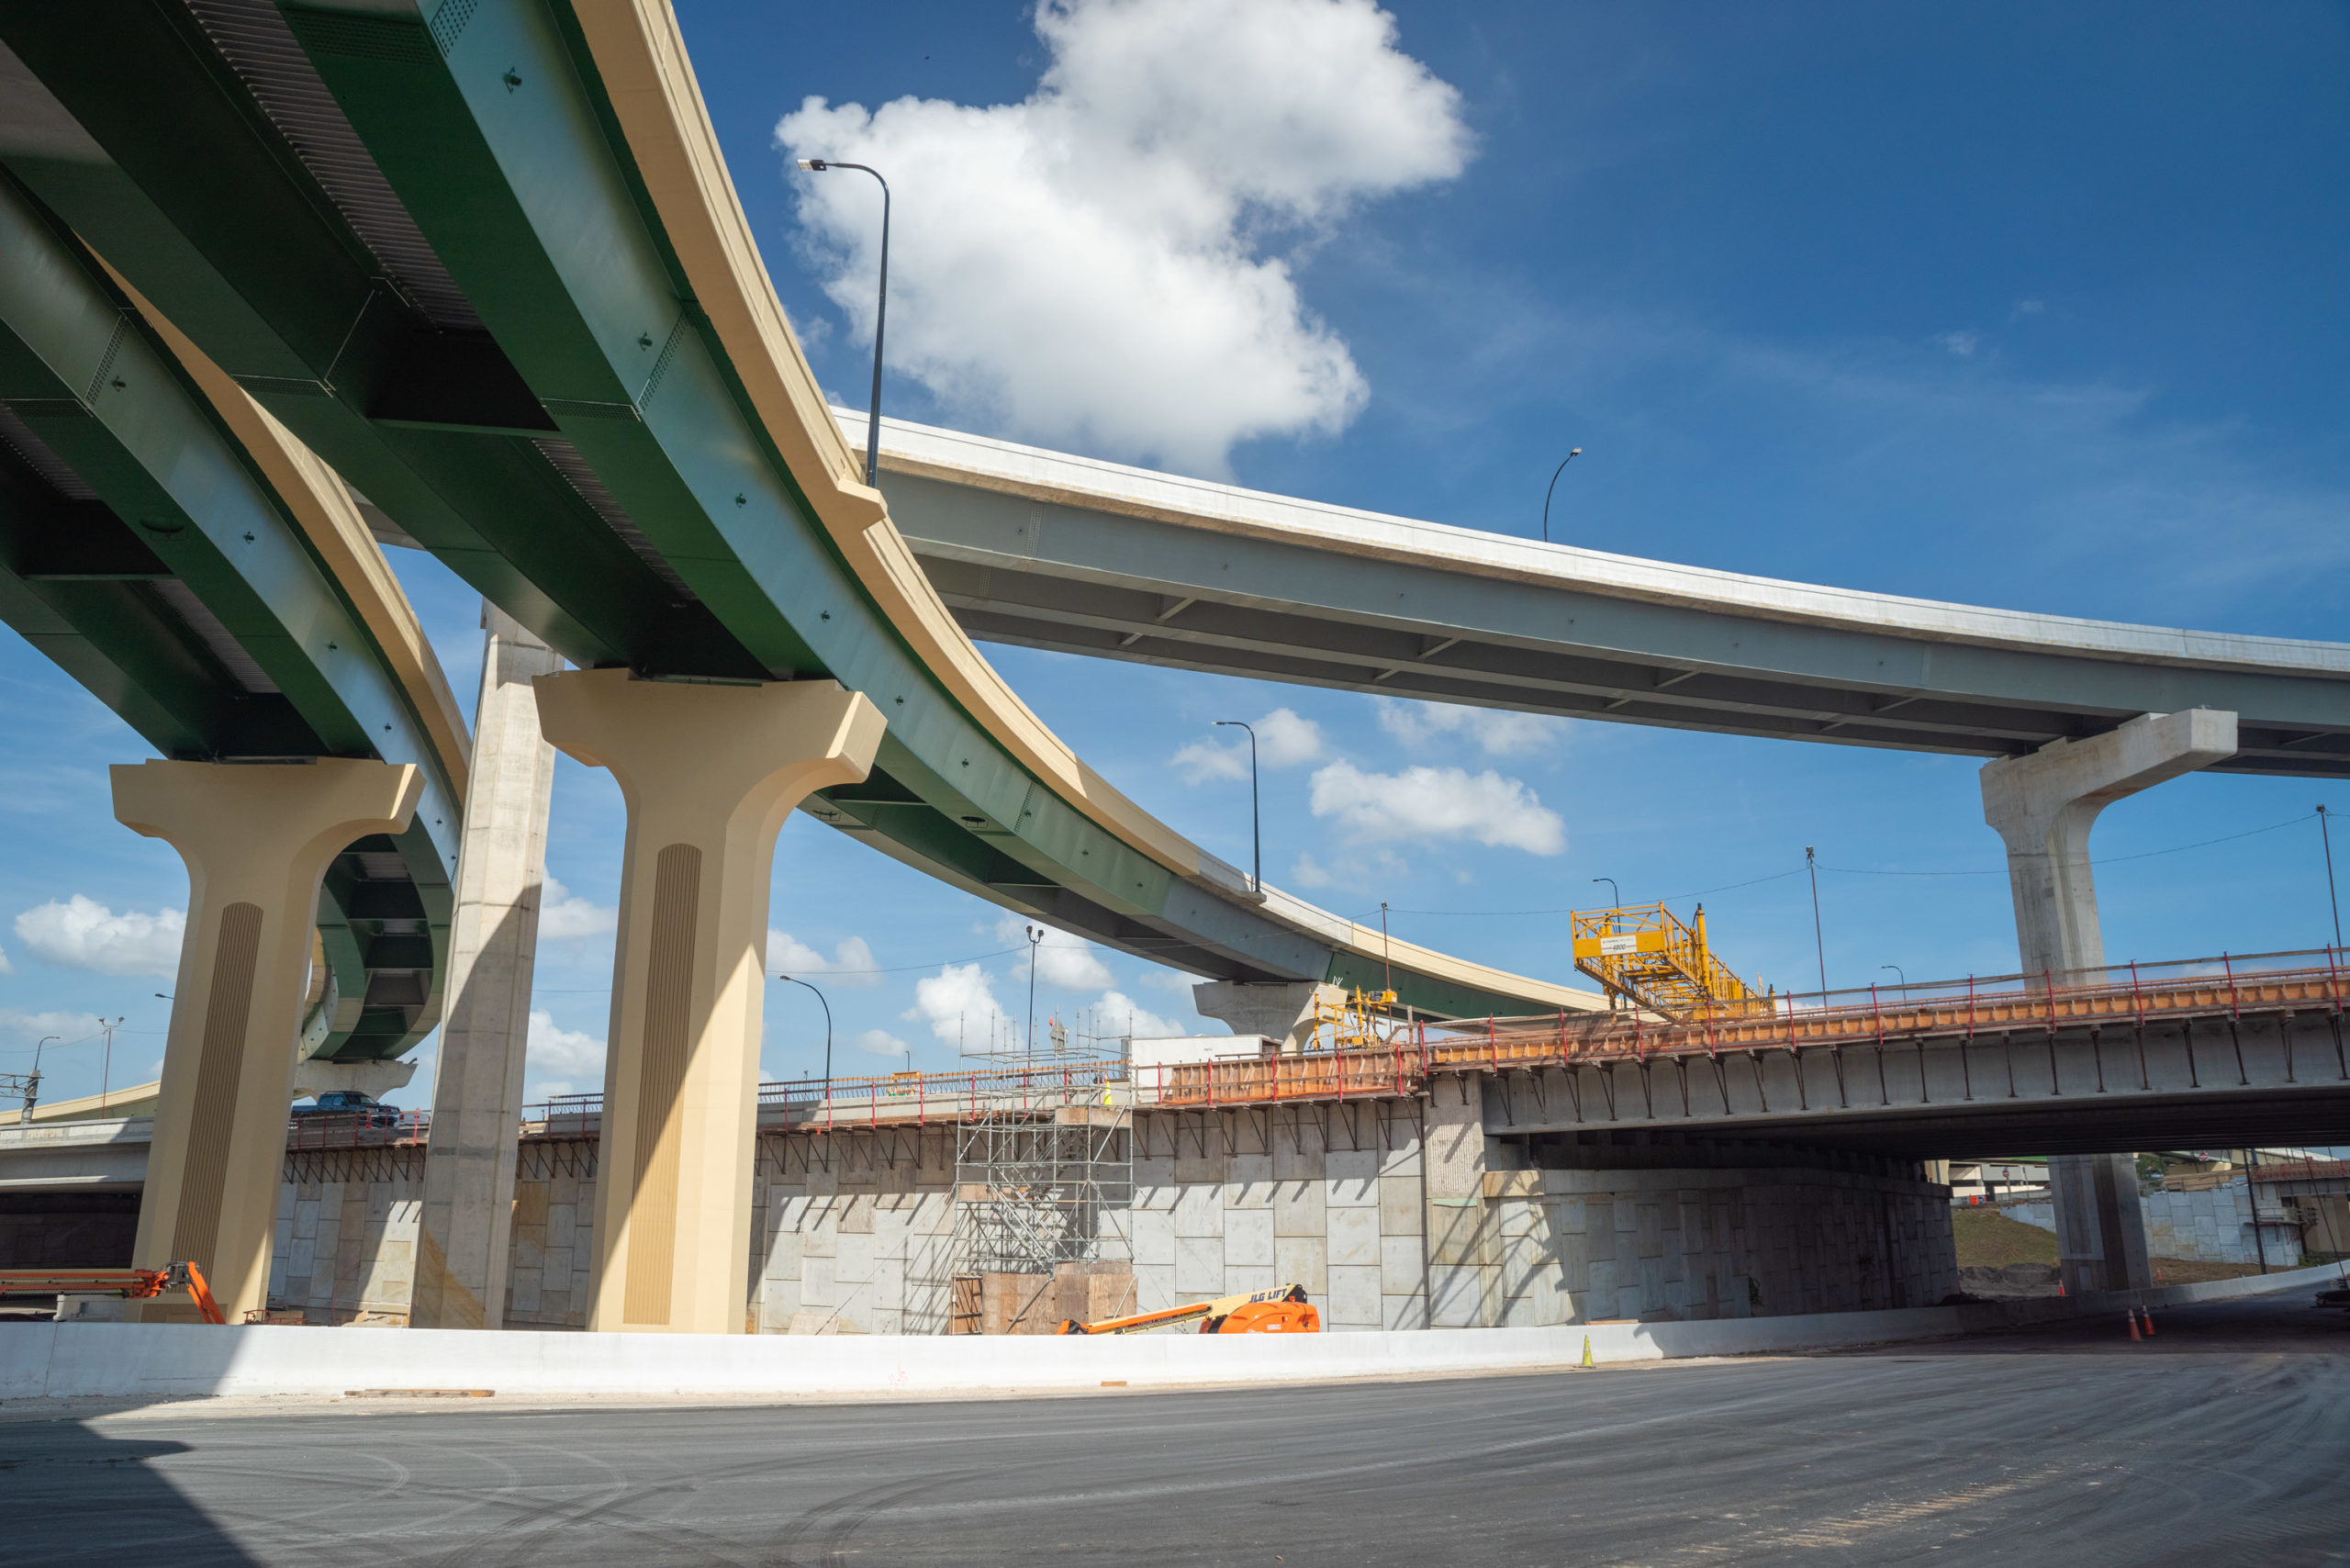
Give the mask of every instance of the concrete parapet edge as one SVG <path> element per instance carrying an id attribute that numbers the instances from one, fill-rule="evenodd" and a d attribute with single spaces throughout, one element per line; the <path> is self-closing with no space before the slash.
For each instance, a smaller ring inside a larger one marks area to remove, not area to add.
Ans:
<path id="1" fill-rule="evenodd" d="M 0 1400 L 339 1394 L 355 1389 L 483 1388 L 506 1395 L 994 1395 L 1094 1390 L 1113 1382 L 1132 1388 L 1535 1372 L 1575 1366 L 1587 1335 L 1595 1361 L 1602 1364 L 1838 1349 L 2032 1326 L 2122 1310 L 2234 1298 L 2333 1282 L 2339 1271 L 2331 1266 L 2207 1283 L 2033 1301 L 1697 1322 L 1240 1337 L 1158 1336 L 1094 1338 L 600 1334 L 140 1324 L 39 1324 L 0 1328 Z"/>

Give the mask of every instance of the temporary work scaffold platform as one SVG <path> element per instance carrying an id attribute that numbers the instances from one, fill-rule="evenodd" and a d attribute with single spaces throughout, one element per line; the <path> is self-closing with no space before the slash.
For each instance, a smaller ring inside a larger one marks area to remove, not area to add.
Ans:
<path id="1" fill-rule="evenodd" d="M 1703 905 L 1697 907 L 1693 924 L 1683 924 L 1663 903 L 1573 913 L 1572 917 L 1575 967 L 1600 982 L 1608 993 L 1678 1023 L 1768 1014 L 1774 1003 L 1718 961 L 1709 949 Z"/>

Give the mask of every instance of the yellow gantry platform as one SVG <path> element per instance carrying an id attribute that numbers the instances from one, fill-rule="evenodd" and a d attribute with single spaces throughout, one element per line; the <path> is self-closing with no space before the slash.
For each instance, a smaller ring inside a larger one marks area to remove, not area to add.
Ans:
<path id="1" fill-rule="evenodd" d="M 1573 913 L 1573 958 L 1577 968 L 1601 983 L 1611 996 L 1622 995 L 1637 1005 L 1679 1022 L 1769 1013 L 1774 999 L 1744 981 L 1716 958 L 1708 946 L 1703 905 L 1698 906 L 1692 924 L 1684 924 L 1662 903 Z"/>

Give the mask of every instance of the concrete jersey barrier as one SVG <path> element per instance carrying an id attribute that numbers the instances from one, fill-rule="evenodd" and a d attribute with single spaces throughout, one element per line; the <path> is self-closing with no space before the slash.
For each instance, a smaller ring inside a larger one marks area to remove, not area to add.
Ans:
<path id="1" fill-rule="evenodd" d="M 61 1323 L 0 1328 L 0 1398 L 176 1398 L 229 1395 L 334 1395 L 358 1390 L 481 1389 L 503 1395 L 991 1396 L 1009 1394 L 1417 1376 L 1472 1376 L 1553 1371 L 1580 1364 L 1587 1340 L 1595 1364 L 1829 1350 L 2020 1327 L 2124 1309 L 2236 1298 L 2333 1282 L 2340 1271 L 2332 1266 L 2243 1279 L 2091 1296 L 1891 1310 L 1675 1323 L 1602 1323 L 1556 1327 L 1386 1331 L 1308 1336 L 930 1337 L 643 1335 Z"/>

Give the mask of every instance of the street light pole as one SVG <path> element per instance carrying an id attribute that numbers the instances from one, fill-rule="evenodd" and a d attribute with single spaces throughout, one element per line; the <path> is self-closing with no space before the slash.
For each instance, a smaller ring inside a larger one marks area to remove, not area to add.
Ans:
<path id="1" fill-rule="evenodd" d="M 828 1001 L 821 990 L 811 983 L 787 974 L 778 974 L 778 979 L 801 986 L 814 993 L 822 1007 L 826 1025 L 824 1068 L 824 1099 L 828 1103 L 832 1081 L 833 1022 Z"/>
<path id="2" fill-rule="evenodd" d="M 1548 543 L 1548 515 L 1556 484 L 1565 466 L 1583 453 L 1581 447 L 1572 448 L 1555 470 L 1546 492 L 1542 519 L 1541 535 L 1544 542 Z"/>
<path id="3" fill-rule="evenodd" d="M 1906 971 L 1898 964 L 1882 964 L 1878 967 L 1882 969 L 1891 969 L 1897 973 L 1902 989 L 1907 990 Z"/>
<path id="4" fill-rule="evenodd" d="M 1031 950 L 1031 960 L 1029 965 L 1025 1055 L 1028 1058 L 1028 1065 L 1033 1066 L 1034 1052 L 1035 997 L 1038 951 L 1045 932 L 1040 926 L 1031 925 L 1025 928 Z"/>
<path id="5" fill-rule="evenodd" d="M 878 171 L 862 164 L 816 159 L 798 160 L 798 166 L 804 171 L 821 173 L 834 169 L 850 169 L 867 173 L 880 185 L 884 197 L 879 259 L 874 358 L 867 430 L 866 480 L 868 487 L 878 487 L 878 447 L 881 398 L 890 209 L 890 194 L 886 180 Z"/>
<path id="6" fill-rule="evenodd" d="M 1241 727 L 1248 734 L 1251 762 L 1252 842 L 1253 881 L 1255 892 L 1262 896 L 1261 866 L 1261 840 L 1257 738 L 1251 726 L 1245 722 L 1234 721 L 1216 721 L 1215 727 Z"/>
<path id="7" fill-rule="evenodd" d="M 1621 908 L 1622 904 L 1619 889 L 1615 879 L 1608 877 L 1595 877 L 1590 879 L 1594 883 L 1605 881 L 1610 886 L 1614 901 L 1613 907 Z"/>

